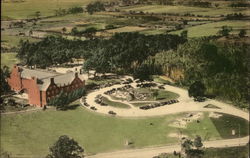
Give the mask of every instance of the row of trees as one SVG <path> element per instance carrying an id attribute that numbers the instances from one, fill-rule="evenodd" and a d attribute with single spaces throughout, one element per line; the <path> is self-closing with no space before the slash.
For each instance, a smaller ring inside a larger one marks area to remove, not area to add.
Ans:
<path id="1" fill-rule="evenodd" d="M 230 26 L 225 25 L 223 26 L 222 26 L 220 30 L 218 32 L 219 35 L 224 36 L 228 36 L 231 34 L 229 33 L 233 31 L 233 28 Z M 247 33 L 245 29 L 240 29 L 240 32 L 238 34 L 239 37 L 245 37 Z"/>
<path id="2" fill-rule="evenodd" d="M 84 11 L 82 7 L 71 7 L 73 8 L 65 9 L 60 8 L 55 10 L 55 15 L 58 16 L 62 16 L 68 14 L 73 14 L 82 13 Z"/>

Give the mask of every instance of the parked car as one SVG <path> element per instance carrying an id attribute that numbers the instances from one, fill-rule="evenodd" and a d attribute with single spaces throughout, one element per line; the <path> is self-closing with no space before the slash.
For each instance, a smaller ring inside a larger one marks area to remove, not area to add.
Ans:
<path id="1" fill-rule="evenodd" d="M 109 111 L 108 113 L 112 115 L 116 115 L 117 114 L 113 111 Z"/>
<path id="2" fill-rule="evenodd" d="M 90 106 L 90 109 L 95 110 L 97 110 L 97 107 L 96 109 L 93 105 L 91 108 Z"/>

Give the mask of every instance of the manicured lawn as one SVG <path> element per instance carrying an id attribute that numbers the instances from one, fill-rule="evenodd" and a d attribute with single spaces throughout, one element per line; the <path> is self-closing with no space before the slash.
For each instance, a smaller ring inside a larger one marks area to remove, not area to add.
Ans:
<path id="1" fill-rule="evenodd" d="M 142 103 L 131 103 L 135 106 L 138 107 L 150 104 L 152 102 L 145 102 L 147 103 L 144 102 Z"/>
<path id="2" fill-rule="evenodd" d="M 180 130 L 190 136 L 192 138 L 193 138 L 197 135 L 201 136 L 204 141 L 210 140 L 221 139 L 221 137 L 212 121 L 211 120 L 208 116 L 208 113 L 204 113 L 204 118 L 202 119 L 198 119 L 201 121 L 198 123 L 195 121 L 194 121 L 187 125 L 187 129 Z"/>
<path id="3" fill-rule="evenodd" d="M 157 97 L 155 98 L 152 96 L 149 97 L 145 100 L 143 101 L 163 101 L 167 100 L 176 99 L 180 96 L 179 95 L 175 93 L 169 91 L 157 89 L 158 93 Z M 134 89 L 138 92 L 141 93 L 147 93 L 151 94 L 155 89 L 143 88 Z"/>
<path id="4" fill-rule="evenodd" d="M 189 30 L 188 31 L 188 37 L 200 37 L 204 36 L 217 35 L 217 33 L 221 28 L 221 27 L 225 25 L 227 26 L 231 26 L 233 29 L 232 34 L 238 34 L 241 28 L 242 29 L 246 29 L 250 27 L 249 22 L 247 21 L 238 21 L 234 20 L 236 21 L 227 21 L 219 22 L 209 23 L 207 24 L 190 27 L 184 30 Z M 180 34 L 183 30 L 179 30 L 181 31 L 175 31 L 169 33 L 173 34 Z M 247 34 L 250 35 L 250 31 L 248 30 L 247 29 Z"/>
<path id="5" fill-rule="evenodd" d="M 1 116 L 1 150 L 17 154 L 43 156 L 48 152 L 48 147 L 56 141 L 60 135 L 68 135 L 76 140 L 85 148 L 87 153 L 93 153 L 128 148 L 124 145 L 126 140 L 133 141 L 134 143 L 133 147 L 141 147 L 151 145 L 170 143 L 174 143 L 178 140 L 175 138 L 167 138 L 167 134 L 175 129 L 167 126 L 169 121 L 176 117 L 176 115 L 149 118 L 133 119 L 129 119 L 112 117 L 100 115 L 96 113 L 87 111 L 80 107 L 76 108 L 78 109 L 65 111 L 56 111 L 50 110 L 30 113 L 15 115 Z M 153 127 L 150 123 L 154 123 Z"/>
<path id="6" fill-rule="evenodd" d="M 1 67 L 3 67 L 5 65 L 9 67 L 10 68 L 12 68 L 14 64 L 20 63 L 19 62 L 19 61 L 16 56 L 17 53 L 1 53 Z"/>
<path id="7" fill-rule="evenodd" d="M 107 104 L 109 105 L 107 106 L 111 106 L 119 108 L 130 108 L 130 106 L 129 105 L 118 102 L 114 102 L 105 97 L 103 97 L 103 102 Z"/>
<path id="8" fill-rule="evenodd" d="M 15 155 L 20 154 L 30 156 L 44 156 L 48 151 L 48 147 L 52 145 L 61 135 L 67 135 L 74 138 L 82 146 L 83 146 L 87 153 L 92 153 L 116 150 L 128 148 L 124 145 L 127 140 L 134 142 L 133 147 L 143 147 L 153 145 L 157 145 L 169 143 L 177 143 L 177 138 L 168 137 L 168 134 L 180 131 L 174 127 L 168 126 L 175 118 L 183 116 L 185 114 L 177 114 L 158 117 L 140 118 L 141 119 L 122 118 L 110 116 L 106 116 L 85 110 L 85 109 L 80 106 L 73 110 L 61 111 L 50 110 L 14 115 L 9 115 L 1 116 L 1 150 L 6 151 Z M 220 138 L 220 134 L 218 133 L 211 120 L 206 117 L 201 123 L 191 123 L 186 130 L 183 130 L 183 134 L 193 136 L 196 134 L 202 135 L 203 140 L 208 130 L 210 138 L 208 139 Z M 207 130 L 202 129 L 206 126 Z M 151 122 L 154 125 L 150 125 Z"/>
<path id="9" fill-rule="evenodd" d="M 220 119 L 212 118 L 211 119 L 213 123 L 217 129 L 217 130 L 222 138 L 238 138 L 239 136 L 244 137 L 242 136 L 247 136 L 249 133 L 249 122 L 245 120 L 234 116 L 228 115 L 223 115 Z M 235 135 L 232 135 L 232 130 L 235 130 Z"/>

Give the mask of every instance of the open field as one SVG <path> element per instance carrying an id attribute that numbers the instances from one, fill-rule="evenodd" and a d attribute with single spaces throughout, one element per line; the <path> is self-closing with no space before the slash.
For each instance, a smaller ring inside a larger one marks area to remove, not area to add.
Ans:
<path id="1" fill-rule="evenodd" d="M 210 119 L 206 113 L 199 123 L 194 122 L 189 124 L 186 129 L 181 129 L 174 127 L 168 125 L 177 118 L 182 117 L 187 114 L 177 114 L 164 116 L 135 119 L 129 119 L 105 116 L 92 112 L 86 110 L 80 107 L 76 109 L 65 111 L 58 111 L 50 110 L 23 114 L 15 115 L 6 115 L 1 118 L 1 150 L 9 152 L 16 155 L 17 154 L 33 156 L 44 156 L 48 151 L 48 147 L 61 135 L 68 135 L 72 137 L 83 146 L 87 153 L 93 153 L 130 148 L 124 145 L 127 139 L 128 140 L 134 143 L 130 147 L 141 147 L 153 145 L 159 145 L 169 143 L 176 143 L 178 137 L 169 137 L 169 133 L 178 133 L 180 130 L 185 135 L 193 137 L 197 134 L 201 135 L 204 140 L 222 139 L 224 132 L 218 132 L 214 124 L 215 122 Z M 248 125 L 245 122 L 242 126 L 242 137 L 247 134 L 245 125 Z M 230 121 L 237 122 L 238 118 L 232 117 Z M 223 129 L 226 131 L 229 130 L 227 126 Z M 76 102 L 72 104 L 79 104 Z"/>
<path id="2" fill-rule="evenodd" d="M 41 41 L 38 39 L 36 39 L 31 37 L 15 36 L 5 34 L 1 34 L 1 46 L 3 46 L 9 48 L 14 47 L 18 47 L 19 43 L 21 39 L 24 40 L 29 40 L 31 42 Z"/>
<path id="3" fill-rule="evenodd" d="M 61 8 L 63 9 L 78 6 L 83 6 L 89 3 L 93 2 L 93 0 L 41 0 L 43 1 L 37 0 L 26 0 L 23 2 L 16 2 L 14 3 L 9 0 L 6 0 L 6 2 L 2 2 L 1 0 L 2 7 L 1 18 L 8 19 L 19 19 L 32 18 L 36 17 L 34 15 L 36 11 L 40 11 L 42 17 L 45 16 L 50 16 L 54 15 L 55 11 L 55 9 Z M 104 1 L 106 0 L 101 0 Z"/>
<path id="4" fill-rule="evenodd" d="M 232 34 L 238 34 L 241 28 L 242 29 L 247 29 L 247 34 L 250 35 L 250 30 L 248 29 L 250 26 L 250 22 L 248 21 L 239 21 L 234 20 L 236 21 L 226 21 L 210 23 L 196 26 L 190 27 L 189 27 L 185 29 L 184 30 L 188 30 L 188 37 L 200 37 L 205 36 L 216 35 L 217 33 L 221 28 L 221 27 L 225 25 L 230 26 L 233 28 Z M 184 31 L 182 30 L 178 30 L 180 31 L 174 31 L 169 33 L 176 34 L 180 34 L 181 31 Z"/>
<path id="5" fill-rule="evenodd" d="M 212 16 L 217 16 L 229 14 L 237 12 L 241 12 L 241 13 L 249 15 L 250 13 L 246 8 L 227 8 L 229 7 L 221 8 L 204 8 L 200 7 L 182 6 L 173 6 L 155 5 L 135 5 L 137 6 L 122 7 L 121 10 L 126 11 L 141 11 L 151 13 L 163 13 L 188 14 L 186 13 L 197 15 L 202 15 L 207 16 L 205 15 Z"/>
<path id="6" fill-rule="evenodd" d="M 14 66 L 13 65 L 18 63 L 20 61 L 16 58 L 16 54 L 18 53 L 1 53 L 1 67 L 3 67 L 5 65 L 9 67 L 10 69 Z"/>

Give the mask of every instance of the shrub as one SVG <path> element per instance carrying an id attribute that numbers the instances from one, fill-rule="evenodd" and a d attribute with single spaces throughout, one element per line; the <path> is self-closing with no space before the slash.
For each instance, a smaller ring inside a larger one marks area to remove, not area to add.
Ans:
<path id="1" fill-rule="evenodd" d="M 49 100 L 48 105 L 53 106 L 55 106 L 57 109 L 62 110 L 66 110 L 67 107 L 66 106 L 70 103 L 77 99 L 78 99 L 84 95 L 86 91 L 85 90 L 84 88 L 80 88 L 76 90 L 69 93 L 66 93 L 62 91 L 55 97 Z"/>

